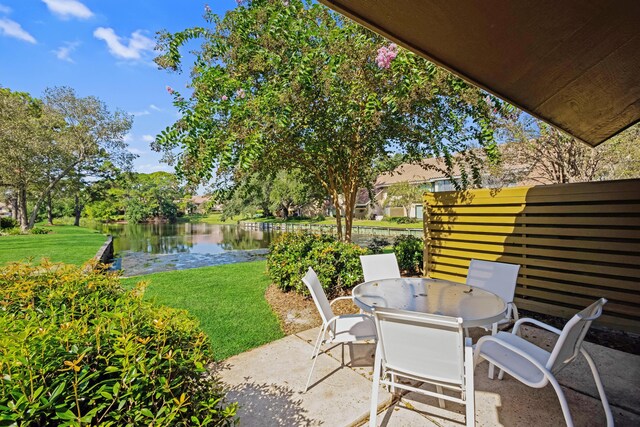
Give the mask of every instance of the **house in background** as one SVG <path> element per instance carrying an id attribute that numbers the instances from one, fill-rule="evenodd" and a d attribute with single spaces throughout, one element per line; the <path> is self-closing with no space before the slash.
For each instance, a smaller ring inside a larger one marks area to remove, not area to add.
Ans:
<path id="1" fill-rule="evenodd" d="M 401 183 L 408 182 L 409 184 L 417 186 L 425 192 L 434 192 L 451 191 L 455 190 L 454 184 L 444 171 L 446 167 L 441 158 L 432 158 L 423 160 L 423 164 L 413 164 L 407 163 L 399 165 L 394 171 L 384 173 L 378 176 L 374 184 L 374 192 L 375 196 L 371 208 L 371 214 L 377 216 L 399 217 L 406 216 L 421 219 L 423 215 L 422 212 L 423 205 L 419 202 L 415 203 L 411 206 L 410 211 L 406 213 L 404 207 L 389 205 L 385 207 L 386 201 L 388 196 L 387 191 L 391 185 Z M 453 171 L 453 179 L 460 178 L 460 169 L 456 166 Z"/>
<path id="2" fill-rule="evenodd" d="M 7 204 L 0 202 L 0 217 L 8 217 L 12 216 L 12 212 L 10 208 Z"/>
<path id="3" fill-rule="evenodd" d="M 382 216 L 393 217 L 407 216 L 411 218 L 423 219 L 423 205 L 421 201 L 412 204 L 407 214 L 404 207 L 398 206 L 386 202 L 388 197 L 388 188 L 394 184 L 407 182 L 418 187 L 425 192 L 437 192 L 452 191 L 456 189 L 453 180 L 459 179 L 461 174 L 458 166 L 454 165 L 452 178 L 445 173 L 446 167 L 443 158 L 429 158 L 424 160 L 419 164 L 404 163 L 399 166 L 393 171 L 379 175 L 374 184 L 374 192 L 375 196 L 373 201 L 369 201 L 367 205 L 369 217 L 378 217 Z M 502 176 L 494 176 L 487 173 L 483 176 L 482 188 L 492 188 L 531 185 L 550 184 L 550 181 L 533 177 L 537 171 L 528 170 L 524 167 L 511 166 L 509 170 L 502 172 Z"/>

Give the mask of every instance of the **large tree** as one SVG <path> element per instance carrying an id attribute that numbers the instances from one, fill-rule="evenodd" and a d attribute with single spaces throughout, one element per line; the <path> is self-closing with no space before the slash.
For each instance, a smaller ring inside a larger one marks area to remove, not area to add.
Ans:
<path id="1" fill-rule="evenodd" d="M 320 5 L 300 1 L 257 0 L 245 2 L 221 18 L 206 10 L 207 27 L 197 27 L 173 34 L 161 33 L 157 44 L 161 54 L 155 61 L 163 68 L 179 71 L 181 66 L 180 48 L 191 39 L 202 39 L 202 44 L 191 70 L 191 96 L 167 87 L 181 113 L 181 118 L 157 137 L 154 148 L 165 151 L 168 160 L 176 160 L 179 172 L 194 179 L 210 179 L 214 173 L 246 176 L 246 171 L 301 170 L 305 181 L 329 194 L 335 208 L 338 232 L 342 233 L 343 217 L 345 226 L 344 240 L 350 240 L 353 215 L 358 189 L 370 186 L 374 159 L 387 156 L 391 152 L 400 151 L 415 160 L 432 156 L 445 156 L 450 170 L 457 158 L 471 162 L 471 176 L 463 166 L 462 184 L 479 179 L 476 155 L 453 156 L 473 143 L 486 147 L 492 159 L 496 155 L 492 116 L 507 110 L 498 101 L 439 68 Z"/>
<path id="2" fill-rule="evenodd" d="M 68 87 L 54 87 L 46 90 L 43 99 L 46 106 L 64 118 L 66 126 L 57 138 L 65 143 L 67 154 L 67 159 L 56 164 L 58 169 L 63 168 L 63 172 L 53 176 L 59 180 L 65 177 L 67 190 L 73 193 L 75 225 L 79 225 L 80 216 L 86 202 L 92 199 L 90 187 L 95 180 L 115 166 L 128 170 L 135 155 L 129 152 L 124 138 L 132 125 L 132 117 L 119 110 L 111 111 L 103 101 L 93 96 L 79 97 L 73 89 Z"/>
<path id="3" fill-rule="evenodd" d="M 65 150 L 55 142 L 57 133 L 64 124 L 61 117 L 48 110 L 41 101 L 24 92 L 14 92 L 5 88 L 0 88 L 0 184 L 14 208 L 15 217 L 19 222 L 22 229 L 29 228 L 28 200 L 34 191 L 41 188 L 47 188 L 53 179 L 48 172 L 54 172 L 51 164 L 65 158 Z"/>
<path id="4" fill-rule="evenodd" d="M 126 150 L 124 136 L 131 126 L 131 118 L 121 111 L 111 112 L 103 102 L 92 96 L 81 98 L 69 87 L 46 89 L 43 101 L 33 98 L 29 94 L 0 89 L 0 185 L 7 188 L 16 197 L 21 228 L 26 229 L 33 227 L 40 209 L 62 180 L 78 179 L 78 188 L 87 174 L 108 159 L 125 164 L 131 160 L 131 156 Z M 28 212 L 27 198 L 33 199 L 33 208 Z"/>
<path id="5" fill-rule="evenodd" d="M 569 183 L 611 179 L 634 178 L 640 177 L 640 125 L 636 125 L 611 139 L 594 148 L 546 124 L 531 118 L 524 118 L 507 126 L 510 142 L 503 147 L 503 161 L 498 171 L 507 174 L 515 174 L 514 182 L 525 177 L 543 183 Z"/>

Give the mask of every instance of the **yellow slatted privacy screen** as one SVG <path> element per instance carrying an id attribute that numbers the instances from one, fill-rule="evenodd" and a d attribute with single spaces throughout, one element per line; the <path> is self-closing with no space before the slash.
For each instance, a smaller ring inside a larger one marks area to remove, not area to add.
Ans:
<path id="1" fill-rule="evenodd" d="M 425 235 L 425 272 L 429 276 L 464 283 L 471 258 L 521 264 L 515 302 L 519 308 L 568 318 L 601 296 L 610 300 L 597 324 L 640 333 L 640 179 L 544 186 L 473 190 L 461 192 L 427 193 L 425 197 L 424 219 Z"/>

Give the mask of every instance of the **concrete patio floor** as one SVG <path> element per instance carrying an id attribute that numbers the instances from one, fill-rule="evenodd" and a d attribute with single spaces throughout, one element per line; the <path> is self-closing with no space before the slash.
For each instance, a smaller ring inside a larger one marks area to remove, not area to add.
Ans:
<path id="1" fill-rule="evenodd" d="M 228 399 L 239 402 L 240 426 L 359 426 L 368 422 L 370 400 L 372 384 L 371 380 L 374 345 L 370 344 L 358 344 L 345 348 L 345 366 L 341 366 L 341 346 L 334 348 L 318 358 L 309 390 L 303 393 L 311 363 L 310 357 L 319 328 L 314 328 L 282 339 L 226 360 L 220 367 L 218 374 L 229 390 Z M 540 389 L 532 389 L 506 375 L 503 381 L 487 378 L 487 363 L 483 362 L 475 368 L 476 426 L 563 426 L 564 421 L 558 400 L 551 386 Z M 586 348 L 596 362 L 602 378 L 617 426 L 640 426 L 640 357 L 586 342 Z M 437 400 L 413 393 L 396 398 L 383 389 L 379 389 L 377 425 L 382 426 L 464 426 L 464 407 L 448 402 L 445 409 L 438 408 Z M 559 374 L 558 378 L 563 387 L 576 426 L 605 426 L 605 416 L 587 362 L 581 357 Z M 534 328 L 523 328 L 523 336 L 544 348 L 552 348 L 555 339 L 553 334 Z M 474 331 L 474 343 L 483 331 Z"/>

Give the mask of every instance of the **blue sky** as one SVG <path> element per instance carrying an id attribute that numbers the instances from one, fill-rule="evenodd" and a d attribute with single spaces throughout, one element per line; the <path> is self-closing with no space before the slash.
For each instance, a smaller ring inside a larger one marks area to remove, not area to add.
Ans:
<path id="1" fill-rule="evenodd" d="M 183 90 L 188 81 L 188 67 L 185 74 L 177 75 L 158 69 L 152 61 L 155 33 L 162 28 L 172 32 L 205 23 L 202 17 L 206 0 L 0 0 L 0 86 L 13 90 L 29 92 L 32 96 L 40 97 L 45 88 L 55 86 L 71 86 L 81 96 L 94 95 L 106 102 L 110 109 L 120 109 L 135 115 L 133 128 L 127 138 L 131 151 L 139 155 L 134 164 L 136 171 L 151 172 L 159 170 L 172 170 L 169 166 L 160 163 L 160 155 L 150 150 L 149 143 L 155 135 L 176 119 L 177 113 L 166 90 L 167 85 Z M 236 7 L 236 0 L 209 0 L 209 4 L 215 13 L 224 14 L 226 10 Z"/>

